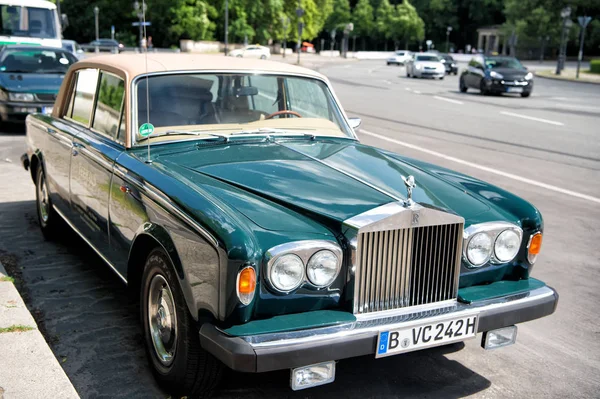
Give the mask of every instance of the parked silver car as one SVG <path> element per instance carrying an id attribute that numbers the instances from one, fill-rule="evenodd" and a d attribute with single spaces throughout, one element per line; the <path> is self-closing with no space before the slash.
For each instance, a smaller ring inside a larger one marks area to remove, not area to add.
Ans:
<path id="1" fill-rule="evenodd" d="M 416 78 L 429 77 L 443 79 L 445 75 L 445 67 L 438 55 L 433 53 L 420 53 L 414 54 L 413 58 L 406 63 L 406 73 L 407 77 L 412 77 Z"/>

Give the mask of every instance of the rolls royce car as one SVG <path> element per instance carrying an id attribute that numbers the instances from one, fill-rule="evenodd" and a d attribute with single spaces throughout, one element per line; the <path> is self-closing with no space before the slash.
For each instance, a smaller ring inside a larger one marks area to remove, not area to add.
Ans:
<path id="1" fill-rule="evenodd" d="M 476 55 L 470 62 L 468 66 L 462 73 L 459 79 L 459 90 L 464 93 L 470 88 L 478 89 L 483 95 L 490 94 L 514 93 L 522 95 L 520 97 L 529 97 L 533 90 L 533 74 L 526 69 L 516 58 L 505 56 L 496 56 Z"/>
<path id="2" fill-rule="evenodd" d="M 518 324 L 554 313 L 558 299 L 556 291 L 531 275 L 542 245 L 543 221 L 540 212 L 530 203 L 501 188 L 457 172 L 360 143 L 355 132 L 361 121 L 346 116 L 327 78 L 312 70 L 276 62 L 196 55 L 155 53 L 135 54 L 97 56 L 74 64 L 67 73 L 51 115 L 35 114 L 27 117 L 27 150 L 22 159 L 35 184 L 38 221 L 45 238 L 54 239 L 68 225 L 88 243 L 139 299 L 141 322 L 150 367 L 159 383 L 171 394 L 197 397 L 214 392 L 225 368 L 252 373 L 289 369 L 291 389 L 298 390 L 334 382 L 337 360 L 366 355 L 380 358 L 480 337 L 484 349 L 500 348 L 516 342 Z"/>
<path id="3" fill-rule="evenodd" d="M 0 116 L 1 122 L 18 122 L 22 124 L 29 113 L 39 113 L 50 114 L 53 109 L 53 105 L 65 74 L 70 66 L 77 61 L 76 57 L 67 51 L 51 47 L 47 47 L 24 45 L 7 45 L 0 50 Z"/>
<path id="4" fill-rule="evenodd" d="M 430 53 L 416 53 L 406 64 L 406 77 L 421 78 L 427 77 L 436 78 L 442 80 L 446 73 L 446 69 L 438 54 Z"/>

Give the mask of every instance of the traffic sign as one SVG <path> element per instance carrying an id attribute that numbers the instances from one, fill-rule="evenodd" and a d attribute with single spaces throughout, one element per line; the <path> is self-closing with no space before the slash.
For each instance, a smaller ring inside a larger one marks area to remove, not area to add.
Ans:
<path id="1" fill-rule="evenodd" d="M 592 18 L 588 16 L 583 16 L 585 17 L 579 16 L 578 18 L 578 22 L 581 27 L 585 29 L 591 20 Z"/>
<path id="2" fill-rule="evenodd" d="M 151 26 L 151 22 L 134 22 L 133 21 L 132 26 Z"/>

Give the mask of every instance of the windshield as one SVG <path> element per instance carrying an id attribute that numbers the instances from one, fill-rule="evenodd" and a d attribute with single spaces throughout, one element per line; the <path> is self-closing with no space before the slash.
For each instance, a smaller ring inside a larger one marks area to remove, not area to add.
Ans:
<path id="1" fill-rule="evenodd" d="M 438 62 L 440 61 L 439 57 L 438 57 L 434 55 L 419 55 L 416 57 L 416 61 L 429 61 Z"/>
<path id="2" fill-rule="evenodd" d="M 58 37 L 55 24 L 55 10 L 42 8 L 6 5 L 0 5 L 0 34 L 6 36 L 57 39 Z"/>
<path id="3" fill-rule="evenodd" d="M 15 50 L 8 50 L 4 52 L 0 61 L 0 72 L 27 73 L 65 73 L 71 64 L 77 61 L 76 57 L 62 50 L 40 50 L 33 47 L 31 49 Z"/>
<path id="4" fill-rule="evenodd" d="M 509 57 L 504 57 L 502 58 L 486 58 L 485 62 L 488 69 L 503 68 L 524 69 L 523 65 L 515 58 Z"/>
<path id="5" fill-rule="evenodd" d="M 268 134 L 306 134 L 328 136 L 353 137 L 337 103 L 325 83 L 316 79 L 281 75 L 253 74 L 171 74 L 138 79 L 137 89 L 137 132 L 140 126 L 148 121 L 147 113 L 149 108 L 149 121 L 156 128 L 154 136 L 173 134 L 172 130 L 206 133 L 225 135 L 245 133 Z M 146 98 L 146 83 L 148 79 L 149 102 Z M 138 134 L 137 141 L 144 139 Z"/>

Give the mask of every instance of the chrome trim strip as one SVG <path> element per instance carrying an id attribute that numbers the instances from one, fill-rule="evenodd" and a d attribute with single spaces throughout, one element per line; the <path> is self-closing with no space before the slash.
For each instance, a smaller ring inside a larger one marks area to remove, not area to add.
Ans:
<path id="1" fill-rule="evenodd" d="M 88 239 L 76 228 L 60 210 L 53 205 L 53 208 L 70 227 L 89 245 L 106 264 L 127 284 L 127 280 L 115 267 Z"/>
<path id="2" fill-rule="evenodd" d="M 287 146 L 280 142 L 274 141 L 275 144 L 286 148 L 297 153 L 328 167 L 353 179 L 354 180 L 359 182 L 397 201 L 404 201 L 404 199 L 398 197 L 376 186 L 341 169 L 329 164 L 322 160 L 312 156 L 294 148 Z"/>
<path id="3" fill-rule="evenodd" d="M 424 323 L 433 323 L 450 318 L 456 318 L 476 314 L 480 317 L 503 308 L 508 310 L 521 307 L 531 302 L 543 300 L 554 295 L 553 290 L 546 286 L 531 291 L 483 301 L 474 302 L 470 304 L 459 302 L 453 305 L 426 311 L 388 316 L 369 320 L 358 320 L 333 326 L 286 332 L 273 333 L 239 337 L 250 344 L 254 349 L 263 348 L 284 347 L 292 345 L 368 334 L 372 334 L 375 338 L 379 332 L 409 327 Z"/>

